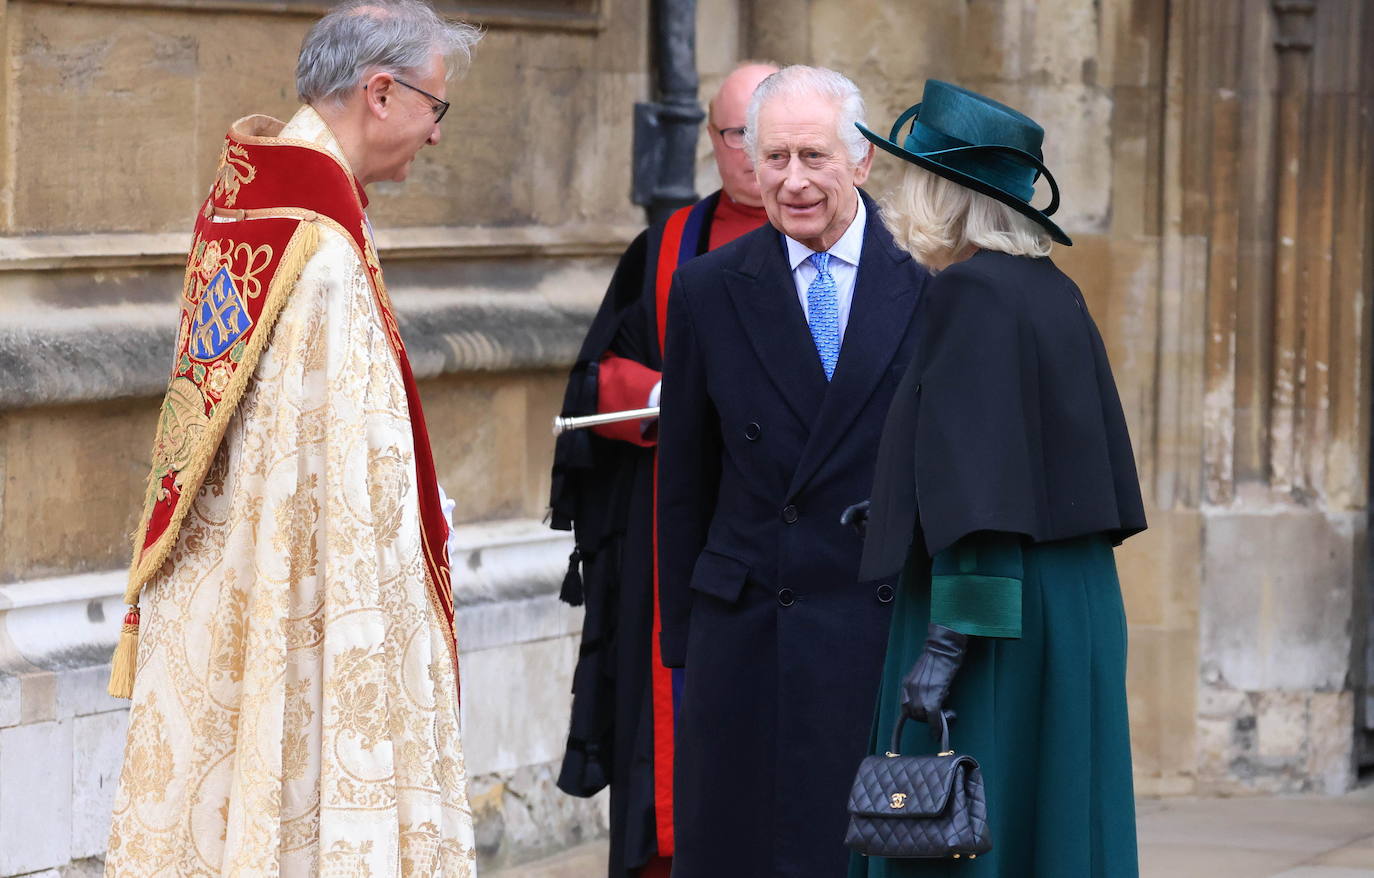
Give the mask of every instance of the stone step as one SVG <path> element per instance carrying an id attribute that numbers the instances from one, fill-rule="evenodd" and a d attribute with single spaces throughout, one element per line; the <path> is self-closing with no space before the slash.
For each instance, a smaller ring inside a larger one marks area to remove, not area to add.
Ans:
<path id="1" fill-rule="evenodd" d="M 493 872 L 482 872 L 483 878 L 602 878 L 606 873 L 608 847 L 605 840 L 582 845 L 547 859 Z"/>

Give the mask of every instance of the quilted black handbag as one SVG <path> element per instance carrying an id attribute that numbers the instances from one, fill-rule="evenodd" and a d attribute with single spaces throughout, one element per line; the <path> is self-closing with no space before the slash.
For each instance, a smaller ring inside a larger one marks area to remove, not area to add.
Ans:
<path id="1" fill-rule="evenodd" d="M 948 717 L 940 712 L 941 750 L 936 756 L 899 756 L 902 729 L 907 717 L 903 713 L 894 732 L 891 750 L 883 756 L 868 756 L 861 762 L 849 796 L 848 810 L 851 818 L 844 843 L 864 855 L 898 858 L 973 858 L 992 849 L 983 781 L 977 761 L 969 755 L 956 755 L 949 745 Z"/>

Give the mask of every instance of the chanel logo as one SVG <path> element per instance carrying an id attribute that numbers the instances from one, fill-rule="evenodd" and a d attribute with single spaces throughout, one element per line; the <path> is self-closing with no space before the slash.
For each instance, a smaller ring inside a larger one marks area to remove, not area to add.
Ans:
<path id="1" fill-rule="evenodd" d="M 893 793 L 890 797 L 890 807 L 893 809 L 900 809 L 904 808 L 908 795 L 904 793 Z"/>

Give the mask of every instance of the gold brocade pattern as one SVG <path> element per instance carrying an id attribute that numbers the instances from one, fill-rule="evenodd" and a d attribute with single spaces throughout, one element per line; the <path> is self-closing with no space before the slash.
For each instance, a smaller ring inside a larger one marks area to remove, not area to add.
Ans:
<path id="1" fill-rule="evenodd" d="M 379 301 L 379 310 L 387 331 L 392 337 L 397 348 L 402 347 L 399 329 L 384 281 L 374 239 L 365 219 L 361 229 L 361 236 L 364 246 L 364 257 L 368 267 L 373 274 Z"/>
<path id="2" fill-rule="evenodd" d="M 124 768 L 117 793 L 106 870 L 107 876 L 445 876 L 471 878 L 476 864 L 450 644 L 427 593 L 410 420 L 401 376 L 364 265 L 348 238 L 326 229 L 278 321 L 168 559 L 143 591 L 138 668 Z"/>

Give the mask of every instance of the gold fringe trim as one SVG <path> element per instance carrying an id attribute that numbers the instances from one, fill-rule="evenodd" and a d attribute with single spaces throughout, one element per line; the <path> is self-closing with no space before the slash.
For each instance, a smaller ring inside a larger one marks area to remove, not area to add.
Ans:
<path id="1" fill-rule="evenodd" d="M 181 526 L 217 452 L 225 431 L 252 376 L 262 352 L 270 341 L 271 332 L 302 272 L 319 247 L 320 233 L 313 211 L 306 214 L 288 242 L 268 290 L 266 302 L 243 358 L 235 370 L 205 433 L 205 438 L 188 466 L 177 475 L 182 488 L 176 506 L 165 530 L 155 543 L 144 552 L 142 546 L 151 517 L 152 505 L 145 501 L 145 509 L 134 538 L 134 554 L 124 599 L 136 613 L 143 585 L 156 574 L 166 560 L 175 544 Z M 127 686 L 120 686 L 121 691 L 132 692 L 133 668 L 131 663 L 127 668 Z M 127 625 L 116 651 L 116 661 L 125 649 Z M 137 628 L 128 638 L 136 650 Z M 116 680 L 113 672 L 109 691 L 115 695 Z"/>

